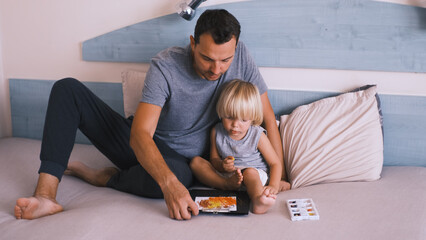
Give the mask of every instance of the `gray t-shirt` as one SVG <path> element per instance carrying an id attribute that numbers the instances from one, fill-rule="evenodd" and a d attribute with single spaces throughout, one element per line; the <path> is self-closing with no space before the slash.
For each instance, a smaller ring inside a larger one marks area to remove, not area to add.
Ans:
<path id="1" fill-rule="evenodd" d="M 209 81 L 202 78 L 196 73 L 192 65 L 191 49 L 189 44 L 186 48 L 174 47 L 164 50 L 152 59 L 150 68 L 147 74 L 144 85 L 141 102 L 153 104 L 162 107 L 162 109 L 155 134 L 159 138 L 165 142 L 173 149 L 185 157 L 190 158 L 198 155 L 207 157 L 209 152 L 209 133 L 211 128 L 218 122 L 218 118 L 215 107 L 219 93 L 223 84 L 236 78 L 250 82 L 257 86 L 261 95 L 267 91 L 267 87 L 258 69 L 243 43 L 239 42 L 237 46 L 234 58 L 228 70 L 217 81 Z"/>
<path id="2" fill-rule="evenodd" d="M 216 133 L 216 147 L 221 158 L 223 159 L 229 156 L 233 156 L 235 158 L 234 162 L 234 166 L 243 169 L 249 167 L 260 169 L 268 173 L 268 167 L 266 162 L 263 158 L 257 147 L 262 133 L 267 131 L 259 126 L 250 126 L 244 138 L 240 140 L 236 140 L 232 139 L 224 128 L 222 123 L 218 123 L 215 127 Z"/>

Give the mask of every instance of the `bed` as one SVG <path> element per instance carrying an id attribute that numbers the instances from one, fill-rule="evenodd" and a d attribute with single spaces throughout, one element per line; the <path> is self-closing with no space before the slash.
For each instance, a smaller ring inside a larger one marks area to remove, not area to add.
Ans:
<path id="1" fill-rule="evenodd" d="M 250 214 L 241 216 L 201 214 L 188 221 L 177 221 L 169 218 L 167 208 L 163 200 L 143 198 L 107 188 L 94 187 L 74 177 L 64 176 L 59 188 L 57 200 L 66 210 L 55 215 L 35 220 L 16 220 L 13 214 L 13 209 L 16 199 L 33 193 L 38 175 L 40 145 L 42 141 L 32 136 L 37 135 L 37 126 L 29 127 L 21 122 L 38 122 L 38 115 L 43 116 L 45 109 L 38 110 L 37 105 L 46 106 L 45 96 L 53 82 L 16 79 L 10 79 L 11 91 L 12 117 L 14 124 L 14 137 L 0 139 L 0 161 L 2 165 L 0 172 L 0 194 L 2 199 L 0 203 L 0 230 L 2 239 L 204 239 L 377 239 L 426 239 L 426 210 L 423 205 L 426 200 L 426 168 L 424 107 L 426 103 L 426 97 L 380 95 L 384 122 L 383 168 L 380 168 L 380 179 L 371 181 L 350 181 L 312 184 L 295 188 L 279 194 L 277 202 L 268 213 L 261 215 Z M 336 96 L 336 93 L 271 90 L 268 93 L 277 116 L 291 113 L 295 107 L 329 97 Z M 287 199 L 312 198 L 316 205 L 320 216 L 320 220 L 292 221 L 286 203 Z M 109 161 L 91 145 L 86 143 L 76 143 L 70 161 L 82 161 L 95 168 L 112 165 Z M 92 90 L 99 93 L 112 105 L 118 102 L 117 106 L 124 116 L 122 84 L 86 83 Z M 123 79 L 137 79 L 144 76 L 144 73 L 124 72 Z M 34 83 L 39 91 L 31 95 L 33 101 L 28 101 L 21 93 L 34 88 Z M 129 86 L 130 82 L 126 81 L 123 85 Z M 26 111 L 22 111 L 23 106 L 27 106 Z M 85 142 L 84 138 L 76 141 Z"/>
<path id="2" fill-rule="evenodd" d="M 97 188 L 73 177 L 65 176 L 60 185 L 57 201 L 64 206 L 65 212 L 35 220 L 16 220 L 13 215 L 14 202 L 19 197 L 31 195 L 36 183 L 38 163 L 37 157 L 40 150 L 40 140 L 21 138 L 6 138 L 0 140 L 1 161 L 3 166 L 0 171 L 1 180 L 0 231 L 3 239 L 180 239 L 252 239 L 256 238 L 277 239 L 424 239 L 426 235 L 426 212 L 423 204 L 426 200 L 426 167 L 398 166 L 384 167 L 381 180 L 371 182 L 356 182 L 321 184 L 288 191 L 279 194 L 277 202 L 267 214 L 261 215 L 233 216 L 201 214 L 188 221 L 178 221 L 169 219 L 167 208 L 163 200 L 147 199 L 105 188 Z M 321 219 L 314 221 L 291 222 L 285 201 L 294 198 L 312 198 L 315 202 Z M 111 164 L 92 145 L 76 144 L 70 161 L 78 160 L 83 161 L 95 167 L 107 166 Z"/>

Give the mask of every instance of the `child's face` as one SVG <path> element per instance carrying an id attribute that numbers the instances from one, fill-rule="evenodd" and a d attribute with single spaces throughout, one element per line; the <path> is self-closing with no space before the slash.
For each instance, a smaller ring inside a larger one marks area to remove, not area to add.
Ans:
<path id="1" fill-rule="evenodd" d="M 222 118 L 222 123 L 225 129 L 230 137 L 235 140 L 240 140 L 245 137 L 246 134 L 250 126 L 251 126 L 252 120 L 242 120 L 229 117 L 224 117 L 226 118 Z"/>

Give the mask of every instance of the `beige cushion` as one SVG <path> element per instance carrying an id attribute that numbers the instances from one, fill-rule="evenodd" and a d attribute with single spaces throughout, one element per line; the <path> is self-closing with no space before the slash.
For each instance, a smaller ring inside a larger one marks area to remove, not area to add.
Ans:
<path id="1" fill-rule="evenodd" d="M 126 118 L 134 114 L 141 99 L 142 93 L 143 88 L 146 75 L 146 72 L 135 71 L 131 70 L 126 71 L 122 72 L 123 97 L 124 109 L 125 116 Z"/>
<path id="2" fill-rule="evenodd" d="M 284 162 L 288 176 L 293 188 L 297 188 L 315 184 L 324 183 L 352 181 L 370 181 L 379 179 L 383 162 L 383 140 L 380 119 L 376 97 L 376 85 L 363 91 L 346 93 L 335 97 L 326 98 L 307 105 L 300 106 L 289 115 L 281 116 L 280 131 L 282 137 L 284 154 Z"/>

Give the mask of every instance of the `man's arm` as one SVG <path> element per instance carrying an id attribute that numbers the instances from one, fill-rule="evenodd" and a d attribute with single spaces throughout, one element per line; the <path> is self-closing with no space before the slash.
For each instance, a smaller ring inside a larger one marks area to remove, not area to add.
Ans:
<path id="1" fill-rule="evenodd" d="M 130 144 L 140 164 L 153 178 L 159 185 L 163 193 L 169 212 L 170 217 L 178 220 L 191 218 L 191 214 L 198 215 L 198 209 L 195 203 L 192 199 L 188 191 L 169 168 L 153 140 L 153 136 L 155 132 L 161 111 L 161 107 L 152 104 L 144 103 L 139 103 L 131 129 Z"/>
<path id="2" fill-rule="evenodd" d="M 262 106 L 263 108 L 263 123 L 264 127 L 267 131 L 267 136 L 271 143 L 280 160 L 283 161 L 283 154 L 282 143 L 280 135 L 273 110 L 266 92 L 261 95 Z M 285 168 L 284 164 L 282 164 L 283 168 L 282 173 L 282 179 L 285 180 L 287 179 Z"/>

